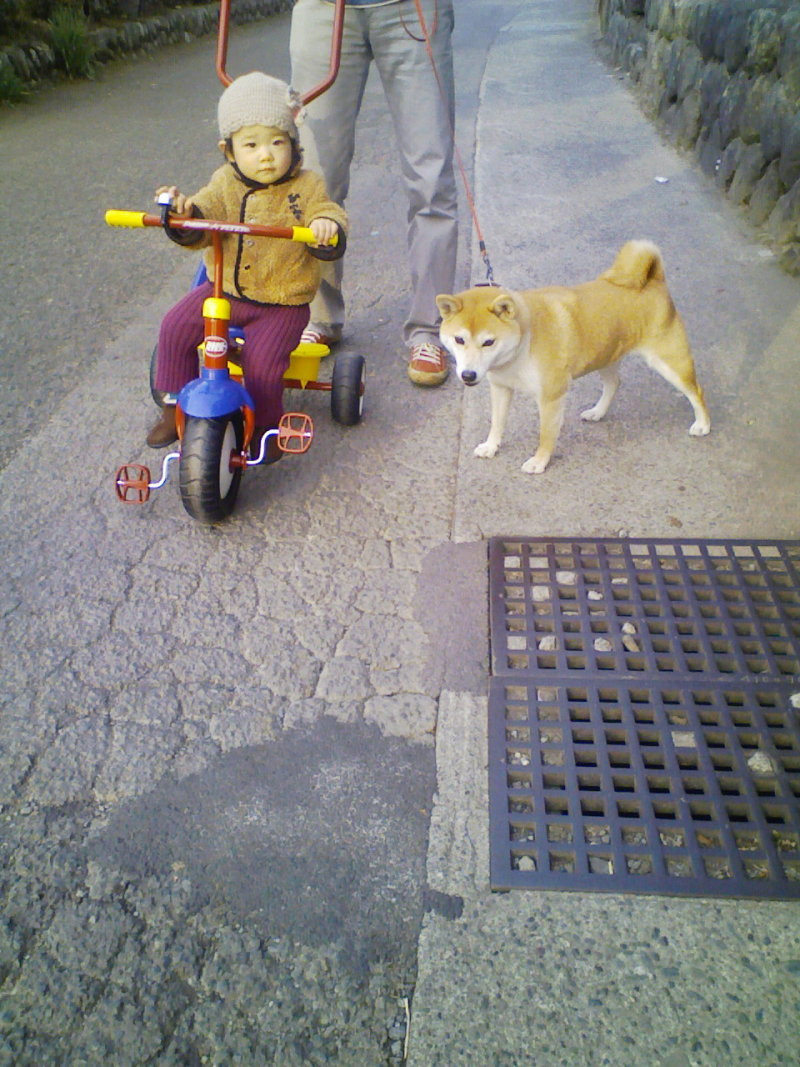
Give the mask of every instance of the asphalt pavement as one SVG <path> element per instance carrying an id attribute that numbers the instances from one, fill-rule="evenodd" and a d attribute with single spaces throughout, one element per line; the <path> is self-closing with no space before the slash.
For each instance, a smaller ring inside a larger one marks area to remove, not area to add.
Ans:
<path id="1" fill-rule="evenodd" d="M 457 31 L 458 131 L 497 282 L 517 287 L 586 280 L 605 268 L 625 239 L 647 236 L 662 247 L 671 289 L 685 319 L 712 417 L 710 437 L 690 439 L 688 402 L 633 360 L 606 421 L 586 425 L 577 416 L 599 387 L 584 379 L 572 391 L 557 452 L 544 476 L 522 474 L 536 430 L 531 404 L 517 398 L 502 451 L 490 462 L 471 456 L 488 425 L 488 388 L 419 390 L 408 382 L 398 341 L 405 297 L 402 196 L 380 86 L 368 85 L 351 200 L 346 347 L 368 355 L 365 420 L 353 429 L 333 424 L 323 394 L 297 397 L 318 428 L 310 453 L 246 475 L 234 517 L 211 530 L 191 522 L 171 482 L 140 509 L 117 503 L 111 483 L 118 462 L 152 459 L 142 440 L 152 415 L 145 370 L 160 316 L 186 289 L 195 264 L 148 232 L 107 234 L 77 268 L 94 288 L 63 326 L 74 337 L 93 293 L 108 294 L 117 246 L 131 276 L 84 361 L 59 349 L 48 410 L 9 413 L 0 512 L 5 579 L 2 586 L 0 1064 L 399 1064 L 405 1044 L 413 1067 L 516 1064 L 705 1067 L 798 1062 L 800 939 L 797 904 L 517 891 L 499 896 L 489 891 L 486 738 L 488 651 L 486 538 L 496 535 L 798 538 L 800 281 L 788 277 L 693 163 L 664 144 L 597 50 L 591 0 L 460 0 Z M 91 132 L 103 166 L 89 175 L 101 207 L 144 207 L 152 186 L 141 159 L 157 148 L 158 182 L 173 150 L 188 188 L 189 158 L 213 137 L 213 71 L 177 102 L 189 70 L 212 52 L 201 42 L 107 72 L 99 93 L 66 87 L 68 110 L 54 93 L 0 125 L 20 145 L 55 145 L 61 183 L 76 191 L 84 159 L 74 140 L 57 143 L 60 121 Z M 104 111 L 119 118 L 136 90 L 162 109 L 135 133 L 131 175 Z M 286 18 L 234 33 L 229 54 L 258 66 L 266 37 L 285 41 Z M 463 226 L 459 287 L 485 280 L 474 236 Z M 36 224 L 42 246 L 58 221 L 56 188 Z M 33 341 L 38 296 L 26 293 L 19 324 Z M 69 260 L 47 279 L 70 278 Z"/>

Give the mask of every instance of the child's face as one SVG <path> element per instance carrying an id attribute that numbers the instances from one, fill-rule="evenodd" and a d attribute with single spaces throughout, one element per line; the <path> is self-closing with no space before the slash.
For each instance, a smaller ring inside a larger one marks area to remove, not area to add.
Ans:
<path id="1" fill-rule="evenodd" d="M 291 138 L 285 132 L 276 128 L 259 125 L 249 125 L 233 133 L 231 139 L 233 159 L 244 176 L 249 179 L 262 184 L 270 184 L 283 178 L 290 169 L 293 155 Z M 219 143 L 227 158 L 231 158 L 224 141 Z"/>

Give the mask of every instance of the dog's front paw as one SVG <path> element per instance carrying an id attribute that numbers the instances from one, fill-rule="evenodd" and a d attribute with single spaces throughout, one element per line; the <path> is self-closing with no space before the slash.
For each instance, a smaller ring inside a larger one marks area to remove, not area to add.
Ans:
<path id="1" fill-rule="evenodd" d="M 548 465 L 550 457 L 541 458 L 536 454 L 523 464 L 521 468 L 522 472 L 529 474 L 540 474 L 544 472 Z"/>
<path id="2" fill-rule="evenodd" d="M 497 454 L 499 446 L 487 440 L 474 448 L 473 455 L 479 458 L 492 458 Z"/>
<path id="3" fill-rule="evenodd" d="M 689 432 L 691 436 L 704 436 L 710 433 L 710 422 L 707 420 L 697 420 L 691 425 Z"/>

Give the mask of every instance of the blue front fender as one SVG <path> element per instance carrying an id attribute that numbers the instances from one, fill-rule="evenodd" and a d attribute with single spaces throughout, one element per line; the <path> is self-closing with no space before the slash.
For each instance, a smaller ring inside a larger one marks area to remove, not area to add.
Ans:
<path id="1" fill-rule="evenodd" d="M 177 403 L 186 415 L 201 418 L 211 418 L 226 415 L 245 407 L 254 408 L 253 400 L 244 386 L 229 377 L 227 370 L 213 371 L 203 368 L 201 377 L 187 384 L 179 393 Z"/>

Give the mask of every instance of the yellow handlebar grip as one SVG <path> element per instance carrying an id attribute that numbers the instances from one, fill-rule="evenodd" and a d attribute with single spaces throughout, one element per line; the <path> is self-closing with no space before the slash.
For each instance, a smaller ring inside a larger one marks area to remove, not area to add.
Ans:
<path id="1" fill-rule="evenodd" d="M 124 227 L 144 227 L 145 212 L 138 212 L 112 209 L 105 212 L 105 221 L 109 226 Z"/>
<path id="2" fill-rule="evenodd" d="M 292 240 L 304 243 L 312 244 L 316 244 L 316 238 L 309 227 L 292 227 Z M 338 243 L 338 233 L 332 240 L 325 245 L 325 247 L 335 247 Z"/>

